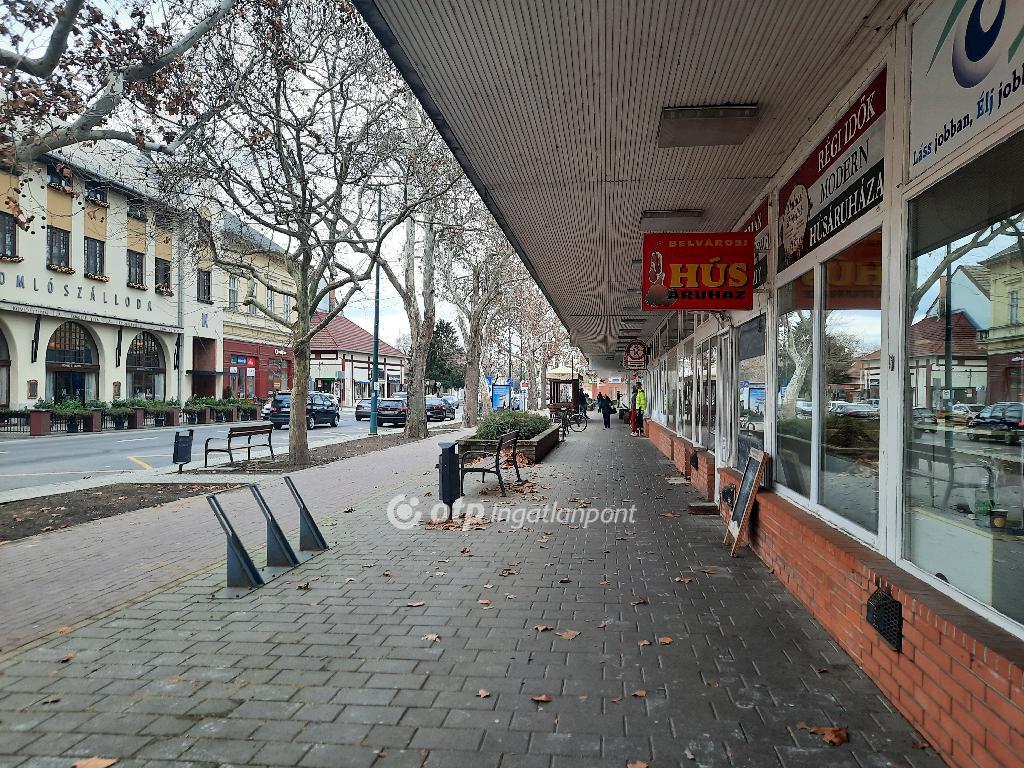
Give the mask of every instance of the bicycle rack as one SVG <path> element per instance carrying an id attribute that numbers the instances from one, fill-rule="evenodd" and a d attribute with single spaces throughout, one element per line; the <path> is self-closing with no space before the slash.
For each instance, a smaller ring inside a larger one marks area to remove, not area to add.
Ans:
<path id="1" fill-rule="evenodd" d="M 267 566 L 272 567 L 279 567 L 290 568 L 300 564 L 299 560 L 256 484 L 250 484 L 250 490 L 266 520 L 267 528 Z"/>
<path id="2" fill-rule="evenodd" d="M 215 495 L 207 495 L 208 502 L 212 508 L 216 518 L 227 538 L 227 584 L 230 587 L 257 588 L 265 583 L 229 520 Z"/>
<path id="3" fill-rule="evenodd" d="M 284 481 L 299 508 L 299 544 L 301 552 L 311 552 L 324 551 L 330 548 L 290 477 L 285 476 Z"/>

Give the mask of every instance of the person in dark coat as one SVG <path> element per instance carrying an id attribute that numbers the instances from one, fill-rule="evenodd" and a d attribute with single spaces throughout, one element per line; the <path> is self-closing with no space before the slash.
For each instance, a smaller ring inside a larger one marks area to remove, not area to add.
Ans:
<path id="1" fill-rule="evenodd" d="M 607 395 L 601 394 L 598 399 L 598 408 L 603 416 L 604 428 L 610 428 L 610 420 L 612 409 L 612 401 Z"/>

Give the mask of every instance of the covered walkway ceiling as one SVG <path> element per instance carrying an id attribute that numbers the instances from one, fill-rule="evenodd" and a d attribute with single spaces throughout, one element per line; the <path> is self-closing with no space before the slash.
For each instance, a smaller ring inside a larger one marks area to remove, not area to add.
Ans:
<path id="1" fill-rule="evenodd" d="M 624 340 L 652 333 L 663 316 L 639 310 L 641 215 L 644 210 L 703 209 L 700 230 L 733 230 L 806 131 L 870 56 L 908 0 L 364 0 L 355 2 L 416 93 L 581 348 L 599 370 L 618 370 Z M 753 132 L 742 145 L 659 149 L 658 130 L 662 108 L 757 103 L 760 112 Z"/>

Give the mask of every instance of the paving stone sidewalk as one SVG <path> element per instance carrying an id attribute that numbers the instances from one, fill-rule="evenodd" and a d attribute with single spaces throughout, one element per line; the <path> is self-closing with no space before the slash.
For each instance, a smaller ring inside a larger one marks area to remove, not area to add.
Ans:
<path id="1" fill-rule="evenodd" d="M 342 516 L 326 533 L 338 546 L 239 600 L 210 599 L 223 577 L 221 569 L 196 576 L 0 663 L 0 768 L 67 768 L 77 756 L 119 757 L 118 768 L 245 766 L 480 768 L 623 768 L 631 759 L 666 766 L 833 766 L 861 768 L 941 766 L 931 751 L 914 749 L 915 733 L 754 556 L 729 559 L 717 519 L 686 516 L 689 488 L 665 482 L 675 471 L 646 440 L 593 424 L 525 474 L 537 485 L 519 498 L 527 506 L 637 506 L 634 522 L 581 527 L 549 521 L 516 531 L 503 522 L 470 531 L 399 530 L 388 523 L 384 500 Z M 434 460 L 422 456 L 407 474 L 406 492 L 432 502 Z M 796 725 L 802 721 L 813 726 L 848 726 L 850 742 L 834 748 Z M 320 506 L 329 513 L 345 502 L 319 485 Z M 493 490 L 470 500 L 492 502 L 497 490 Z M 381 452 L 377 472 L 389 468 Z"/>

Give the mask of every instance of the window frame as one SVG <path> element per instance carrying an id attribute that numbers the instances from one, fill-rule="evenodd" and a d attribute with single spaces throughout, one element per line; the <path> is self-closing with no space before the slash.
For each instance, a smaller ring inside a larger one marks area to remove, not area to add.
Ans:
<path id="1" fill-rule="evenodd" d="M 85 179 L 85 198 L 87 201 L 102 207 L 109 207 L 108 192 L 108 186 L 99 180 L 93 179 Z"/>
<path id="2" fill-rule="evenodd" d="M 105 265 L 105 241 L 88 237 L 84 237 L 84 271 L 87 275 L 106 276 Z M 90 268 L 98 265 L 98 269 Z M 91 260 L 97 260 L 94 265 Z"/>
<path id="3" fill-rule="evenodd" d="M 228 275 L 227 296 L 227 309 L 237 311 L 239 308 L 239 302 L 238 298 L 239 294 L 239 278 L 234 275 Z"/>
<path id="4" fill-rule="evenodd" d="M 213 305 L 212 288 L 212 271 L 208 269 L 200 268 L 197 271 L 197 277 L 196 281 L 197 289 L 197 302 Z"/>
<path id="5" fill-rule="evenodd" d="M 0 211 L 0 258 L 7 262 L 13 262 L 20 261 L 18 254 L 18 226 L 17 221 L 14 215 L 5 211 Z M 10 242 L 11 246 L 11 251 L 7 252 L 5 242 Z"/>
<path id="6" fill-rule="evenodd" d="M 71 234 L 70 230 L 63 229 L 52 225 L 47 225 L 47 242 L 46 263 L 47 267 L 54 266 L 71 268 L 71 242 L 70 238 Z M 64 253 L 64 262 L 53 261 L 53 243 L 51 237 L 53 233 L 62 233 L 61 239 Z"/>
<path id="7" fill-rule="evenodd" d="M 158 256 L 154 257 L 154 287 L 163 288 L 167 290 L 172 290 L 171 282 L 173 275 L 171 261 Z M 161 271 L 166 271 L 166 281 L 161 280 Z"/>
<path id="8" fill-rule="evenodd" d="M 146 208 L 145 201 L 140 198 L 130 197 L 126 199 L 127 217 L 138 221 L 146 222 L 148 219 L 148 214 Z"/>
<path id="9" fill-rule="evenodd" d="M 127 265 L 128 271 L 127 286 L 139 290 L 146 290 L 146 282 L 145 253 L 129 249 L 127 251 Z M 132 279 L 136 277 L 140 279 Z"/>

